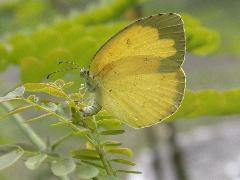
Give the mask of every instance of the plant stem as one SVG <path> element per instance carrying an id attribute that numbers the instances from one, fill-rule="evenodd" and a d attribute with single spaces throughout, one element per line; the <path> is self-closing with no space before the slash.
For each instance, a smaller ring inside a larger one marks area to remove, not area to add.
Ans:
<path id="1" fill-rule="evenodd" d="M 96 132 L 97 127 L 96 125 L 96 128 L 93 133 L 98 137 L 94 137 L 93 135 L 89 134 L 87 135 L 88 139 L 90 139 L 91 142 L 95 142 L 94 143 L 95 148 L 98 153 L 103 165 L 105 169 L 107 174 L 110 175 L 115 175 L 115 174 L 110 165 L 110 164 L 107 159 L 105 151 L 101 145 L 100 146 L 101 142 L 100 144 L 100 138 L 97 131 Z M 84 118 L 81 118 L 82 120 L 83 126 L 88 129 L 90 129 L 86 123 Z M 95 126 L 96 124 L 95 120 L 94 118 Z M 81 115 L 79 116 L 81 117 Z"/>
<path id="2" fill-rule="evenodd" d="M 48 109 L 47 108 L 40 105 L 29 100 L 24 98 L 20 98 L 19 100 L 22 100 L 30 104 L 35 106 L 40 109 L 46 112 L 51 113 L 63 123 L 64 123 L 73 130 L 75 131 L 79 131 L 79 128 L 73 124 L 71 122 L 60 115 Z"/>
<path id="3" fill-rule="evenodd" d="M 92 134 L 89 134 L 86 136 L 89 142 L 90 142 L 94 145 L 96 150 L 98 153 L 104 167 L 108 175 L 112 175 L 116 176 L 116 174 L 112 168 L 111 165 L 107 159 L 105 149 L 100 145 L 101 143 L 100 139 L 99 134 L 97 131 L 97 124 L 95 118 L 95 116 L 92 116 L 95 126 L 94 130 L 88 127 L 87 123 L 85 122 L 85 118 L 83 118 L 81 113 L 78 110 L 78 107 L 76 106 L 74 107 L 77 113 L 78 112 L 78 114 L 77 114 L 84 127 L 85 128 L 91 130 Z M 74 102 L 72 102 L 71 98 L 67 96 L 67 100 L 73 103 L 74 105 Z M 96 137 L 93 136 L 95 135 Z"/>
<path id="4" fill-rule="evenodd" d="M 38 149 L 42 151 L 46 150 L 47 146 L 46 145 L 43 141 L 32 129 L 29 125 L 25 123 L 23 118 L 18 114 L 14 114 L 13 116 L 15 119 L 15 121 L 24 134 L 28 137 L 33 144 L 38 147 Z M 12 105 L 7 102 L 2 103 L 2 105 L 9 111 L 13 110 L 15 108 Z"/>
<path id="5" fill-rule="evenodd" d="M 40 151 L 43 151 L 47 149 L 47 147 L 45 143 L 38 135 L 29 125 L 25 123 L 23 118 L 18 114 L 14 114 L 13 116 L 15 119 L 16 124 L 17 124 L 22 131 L 29 139 L 35 146 L 37 146 Z M 13 110 L 14 108 L 10 103 L 6 102 L 2 103 L 2 105 L 9 111 Z M 69 180 L 69 177 L 66 175 L 67 176 L 63 176 L 59 177 L 60 179 L 65 180 Z"/>
<path id="6" fill-rule="evenodd" d="M 53 152 L 56 148 L 58 146 L 67 139 L 73 135 L 74 134 L 70 133 L 66 135 L 62 137 L 61 137 L 58 139 L 53 143 L 52 142 L 51 148 Z"/>
<path id="7" fill-rule="evenodd" d="M 150 127 L 145 129 L 145 134 L 147 139 L 148 145 L 151 151 L 153 156 L 153 160 L 152 160 L 151 164 L 153 171 L 153 172 L 155 176 L 155 180 L 159 180 L 162 179 L 163 171 L 162 165 L 161 162 L 161 158 L 159 149 L 159 145 L 158 140 L 159 142 L 159 137 L 158 137 L 154 128 Z"/>
<path id="8" fill-rule="evenodd" d="M 95 146 L 97 147 L 95 147 L 99 154 L 101 160 L 103 164 L 103 165 L 105 168 L 108 175 L 113 175 L 113 173 L 110 167 L 107 159 L 106 156 L 105 152 L 103 148 L 99 147 Z"/>
<path id="9" fill-rule="evenodd" d="M 170 134 L 169 141 L 169 145 L 171 146 L 172 154 L 172 163 L 175 169 L 176 175 L 178 180 L 188 180 L 187 173 L 184 165 L 183 154 L 177 142 L 177 137 L 176 128 L 174 122 L 172 122 L 168 123 L 168 125 Z"/>
<path id="10" fill-rule="evenodd" d="M 101 140 L 98 132 L 97 129 L 98 128 L 97 123 L 94 115 L 92 118 L 95 125 L 95 128 L 94 132 L 96 135 L 97 142 L 98 144 L 97 148 L 99 148 L 99 149 L 98 151 L 103 155 L 102 160 L 103 161 L 106 163 L 109 168 L 110 171 L 112 175 L 116 176 L 116 174 L 111 165 L 109 161 L 107 160 L 106 153 L 103 146 L 101 144 Z"/>

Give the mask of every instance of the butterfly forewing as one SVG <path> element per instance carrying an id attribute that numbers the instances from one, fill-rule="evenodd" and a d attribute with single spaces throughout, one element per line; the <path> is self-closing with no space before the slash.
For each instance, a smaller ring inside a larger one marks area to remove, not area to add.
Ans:
<path id="1" fill-rule="evenodd" d="M 179 106 L 183 96 L 185 85 L 185 77 L 181 65 L 184 59 L 185 49 L 185 38 L 184 34 L 183 23 L 179 15 L 170 13 L 171 14 L 162 14 L 153 16 L 139 20 L 128 26 L 114 36 L 98 51 L 93 60 L 90 67 L 90 71 L 99 85 L 96 89 L 97 100 L 101 106 L 118 119 L 122 120 L 131 126 L 137 128 L 149 126 L 158 122 L 175 112 Z"/>

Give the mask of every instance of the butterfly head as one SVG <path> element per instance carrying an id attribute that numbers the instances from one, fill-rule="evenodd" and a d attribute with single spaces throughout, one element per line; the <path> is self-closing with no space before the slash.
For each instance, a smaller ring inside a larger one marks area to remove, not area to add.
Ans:
<path id="1" fill-rule="evenodd" d="M 80 76 L 84 78 L 86 78 L 90 76 L 89 70 L 85 68 L 81 68 L 80 71 Z"/>
<path id="2" fill-rule="evenodd" d="M 53 75 L 57 73 L 64 72 L 72 70 L 80 70 L 80 76 L 83 80 L 85 84 L 85 86 L 89 92 L 93 92 L 95 90 L 96 86 L 96 84 L 93 77 L 90 73 L 89 69 L 80 67 L 80 66 L 73 61 L 61 61 L 57 64 L 61 65 L 68 64 L 72 65 L 69 67 L 57 70 L 47 75 L 47 79 L 48 79 Z"/>

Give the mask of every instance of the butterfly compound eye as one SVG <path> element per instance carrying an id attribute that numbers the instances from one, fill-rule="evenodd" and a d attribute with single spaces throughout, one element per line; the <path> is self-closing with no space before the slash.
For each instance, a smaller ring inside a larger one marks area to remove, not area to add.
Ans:
<path id="1" fill-rule="evenodd" d="M 89 76 L 89 70 L 88 70 L 84 68 L 83 67 L 80 71 L 80 75 L 83 77 Z"/>

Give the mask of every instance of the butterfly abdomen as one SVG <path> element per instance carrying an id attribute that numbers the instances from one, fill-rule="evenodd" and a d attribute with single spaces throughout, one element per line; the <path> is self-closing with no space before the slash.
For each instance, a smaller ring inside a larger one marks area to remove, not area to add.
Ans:
<path id="1" fill-rule="evenodd" d="M 84 116 L 91 116 L 96 114 L 100 111 L 102 107 L 94 100 L 95 101 L 91 104 L 93 105 L 87 106 L 82 108 L 81 110 Z"/>

